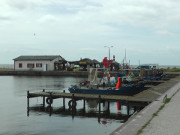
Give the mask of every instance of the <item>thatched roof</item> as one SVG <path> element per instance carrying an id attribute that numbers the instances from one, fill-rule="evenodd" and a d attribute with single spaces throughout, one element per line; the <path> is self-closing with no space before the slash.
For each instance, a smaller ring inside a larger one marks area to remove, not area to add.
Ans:
<path id="1" fill-rule="evenodd" d="M 78 62 L 82 62 L 80 63 L 85 62 L 88 64 L 99 64 L 101 62 L 98 62 L 98 61 L 94 59 L 92 60 L 88 58 L 83 58 L 85 59 L 82 59 Z"/>

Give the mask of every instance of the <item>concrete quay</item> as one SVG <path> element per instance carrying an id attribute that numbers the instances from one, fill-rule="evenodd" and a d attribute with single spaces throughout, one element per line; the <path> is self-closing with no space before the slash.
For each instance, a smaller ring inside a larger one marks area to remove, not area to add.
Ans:
<path id="1" fill-rule="evenodd" d="M 179 76 L 171 80 L 175 83 L 167 90 L 167 91 L 146 107 L 138 113 L 133 116 L 125 123 L 120 127 L 110 134 L 113 135 L 179 135 L 180 133 L 180 128 L 179 130 L 180 124 L 180 118 L 179 120 L 180 114 L 180 109 L 179 105 L 180 99 L 180 92 L 178 91 L 180 88 L 180 78 Z M 162 105 L 166 106 L 159 112 L 157 116 L 153 117 L 154 115 L 159 109 Z M 165 104 L 164 103 L 165 98 L 171 98 L 172 96 L 172 100 L 169 103 Z M 164 87 L 169 87 L 170 83 L 168 84 L 164 84 Z M 161 85 L 162 89 L 164 88 Z M 142 130 L 142 132 L 138 131 Z M 177 94 L 174 93 L 178 92 L 177 93 Z M 175 95 L 175 96 L 172 95 L 176 94 Z"/>
<path id="2" fill-rule="evenodd" d="M 178 91 L 172 98 L 169 103 L 168 102 L 165 106 L 150 122 L 142 131 L 143 132 L 139 134 L 142 135 L 180 135 L 180 104 L 179 106 L 180 100 L 180 91 Z"/>
<path id="3" fill-rule="evenodd" d="M 0 71 L 0 75 L 3 76 L 12 76 L 10 75 L 17 76 L 65 76 L 80 77 L 88 77 L 88 72 L 86 71 L 77 72 L 69 71 Z"/>

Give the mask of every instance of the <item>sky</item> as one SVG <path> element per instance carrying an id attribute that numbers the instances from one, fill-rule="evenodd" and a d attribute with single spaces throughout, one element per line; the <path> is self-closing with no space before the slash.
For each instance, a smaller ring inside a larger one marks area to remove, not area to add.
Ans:
<path id="1" fill-rule="evenodd" d="M 154 63 L 162 65 L 180 65 L 180 44 L 180 0 L 165 0 L 161 1 L 153 0 L 0 0 L 0 64 L 13 64 L 13 59 L 21 55 L 60 55 L 69 61 L 74 61 L 83 58 L 97 59 L 98 61 L 102 61 L 104 57 L 109 57 L 109 46 L 111 60 L 114 54 L 117 62 L 121 63 L 125 56 L 125 49 L 126 51 L 126 60 L 134 65 L 150 63 Z"/>

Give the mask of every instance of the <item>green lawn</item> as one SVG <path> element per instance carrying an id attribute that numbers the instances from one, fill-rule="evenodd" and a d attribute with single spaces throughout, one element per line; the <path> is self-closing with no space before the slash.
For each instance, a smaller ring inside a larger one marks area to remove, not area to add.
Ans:
<path id="1" fill-rule="evenodd" d="M 165 72 L 180 72 L 180 69 L 178 68 L 174 68 L 170 69 L 164 69 Z"/>
<path id="2" fill-rule="evenodd" d="M 15 69 L 4 68 L 0 68 L 0 71 L 13 71 Z"/>

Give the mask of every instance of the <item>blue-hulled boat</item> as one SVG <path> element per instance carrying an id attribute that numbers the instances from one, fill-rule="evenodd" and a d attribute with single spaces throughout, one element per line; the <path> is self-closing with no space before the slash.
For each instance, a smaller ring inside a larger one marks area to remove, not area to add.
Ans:
<path id="1" fill-rule="evenodd" d="M 91 86 L 87 88 L 87 87 L 82 88 L 75 86 L 71 86 L 67 89 L 71 92 L 69 93 L 75 93 L 90 94 L 106 95 L 124 95 L 131 96 L 138 93 L 143 91 L 145 89 L 143 89 L 146 83 L 146 81 L 142 81 L 134 84 L 128 84 L 119 88 L 119 89 L 114 88 L 116 87 L 106 87 L 106 88 L 95 86 L 97 87 L 91 87 Z"/>

